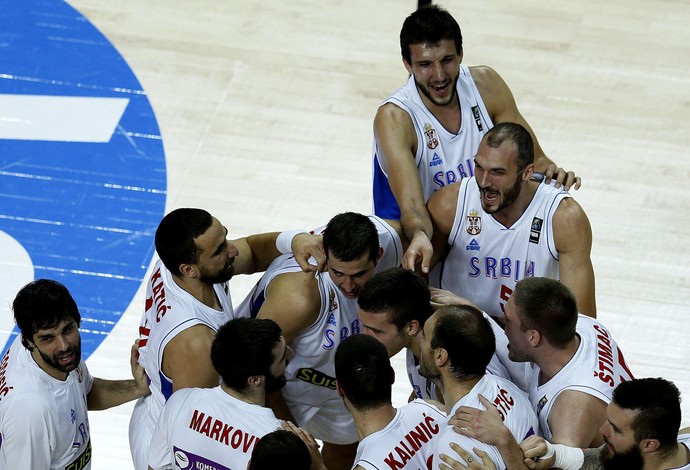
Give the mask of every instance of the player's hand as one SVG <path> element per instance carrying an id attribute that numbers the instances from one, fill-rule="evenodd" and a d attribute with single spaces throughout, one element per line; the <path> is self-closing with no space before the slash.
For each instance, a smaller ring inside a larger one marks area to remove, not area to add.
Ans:
<path id="1" fill-rule="evenodd" d="M 473 451 L 478 458 L 473 457 L 471 454 L 454 442 L 450 442 L 450 447 L 462 458 L 463 462 L 459 462 L 446 454 L 441 453 L 440 458 L 443 462 L 439 464 L 439 469 L 446 470 L 459 470 L 463 469 L 482 470 L 496 470 L 496 466 L 486 453 L 474 447 Z"/>
<path id="2" fill-rule="evenodd" d="M 319 445 L 310 433 L 297 426 L 289 421 L 280 420 L 282 428 L 295 434 L 306 444 L 310 454 L 312 462 L 310 470 L 325 470 L 321 454 L 319 451 Z"/>
<path id="3" fill-rule="evenodd" d="M 466 305 L 478 308 L 475 304 L 468 300 L 455 294 L 451 291 L 430 287 L 431 300 L 431 304 L 434 310 L 447 305 Z"/>
<path id="4" fill-rule="evenodd" d="M 323 246 L 323 241 L 321 236 L 308 233 L 302 233 L 297 235 L 293 238 L 291 247 L 294 257 L 304 272 L 324 272 L 326 265 L 326 258 Z M 317 264 L 316 266 L 310 264 L 310 258 L 313 258 Z"/>
<path id="5" fill-rule="evenodd" d="M 565 191 L 569 191 L 571 187 L 576 190 L 580 188 L 581 184 L 581 178 L 575 175 L 573 171 L 567 171 L 562 168 L 558 167 L 551 163 L 544 171 L 544 183 L 549 184 L 552 179 L 556 179 L 555 187 L 558 188 L 562 185 Z"/>
<path id="6" fill-rule="evenodd" d="M 419 231 L 414 236 L 410 242 L 409 246 L 403 257 L 402 266 L 406 269 L 411 270 L 415 270 L 417 265 L 421 263 L 421 272 L 428 275 L 433 252 L 433 247 L 429 238 L 426 233 Z"/>
<path id="7" fill-rule="evenodd" d="M 510 432 L 501 419 L 498 409 L 488 400 L 479 393 L 478 398 L 486 410 L 481 410 L 477 408 L 465 406 L 461 406 L 451 418 L 448 423 L 453 426 L 453 430 L 459 434 L 476 439 L 486 444 L 498 446 L 501 440 L 513 436 L 507 436 Z"/>
<path id="8" fill-rule="evenodd" d="M 130 363 L 133 377 L 135 382 L 135 388 L 140 395 L 138 396 L 145 396 L 151 393 L 150 390 L 148 377 L 144 369 L 138 360 L 140 355 L 138 350 L 139 346 L 139 339 L 136 339 L 131 349 Z"/>
<path id="9" fill-rule="evenodd" d="M 525 465 L 531 469 L 540 470 L 552 468 L 555 463 L 555 454 L 546 459 L 542 458 L 546 455 L 547 451 L 546 441 L 541 437 L 535 435 L 531 435 L 519 445 L 522 450 L 525 457 Z"/>

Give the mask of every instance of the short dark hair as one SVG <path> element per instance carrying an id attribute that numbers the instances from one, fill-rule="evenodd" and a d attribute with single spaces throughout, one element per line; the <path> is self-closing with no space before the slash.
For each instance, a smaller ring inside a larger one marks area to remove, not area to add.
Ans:
<path id="1" fill-rule="evenodd" d="M 155 246 L 159 257 L 167 269 L 175 276 L 182 275 L 178 267 L 182 264 L 192 264 L 197 262 L 199 250 L 194 240 L 201 235 L 212 225 L 213 219 L 210 213 L 202 209 L 192 208 L 181 208 L 172 211 L 162 219 L 156 231 L 155 238 Z"/>
<path id="2" fill-rule="evenodd" d="M 620 383 L 613 392 L 613 402 L 623 409 L 639 411 L 632 424 L 637 442 L 649 438 L 659 440 L 662 455 L 667 456 L 676 448 L 677 436 L 681 422 L 681 401 L 680 392 L 673 382 L 661 378 L 642 378 Z"/>
<path id="3" fill-rule="evenodd" d="M 460 27 L 457 22 L 448 11 L 437 5 L 433 4 L 418 9 L 407 17 L 404 22 L 400 34 L 400 40 L 401 54 L 404 60 L 411 65 L 411 58 L 410 45 L 415 44 L 428 43 L 435 44 L 445 39 L 451 40 L 455 43 L 456 51 L 460 55 L 462 51 L 462 36 Z"/>
<path id="4" fill-rule="evenodd" d="M 334 361 L 336 377 L 338 384 L 347 398 L 357 410 L 363 411 L 391 403 L 392 397 L 392 386 L 394 378 L 394 372 L 385 346 L 375 338 L 364 334 L 356 334 L 343 340 L 337 348 Z"/>
<path id="5" fill-rule="evenodd" d="M 552 346 L 561 348 L 566 346 L 574 337 L 578 316 L 576 298 L 569 288 L 557 280 L 543 277 L 529 277 L 518 281 L 511 296 L 518 310 L 522 332 L 531 329 L 538 330 Z"/>
<path id="6" fill-rule="evenodd" d="M 217 332 L 211 347 L 211 358 L 213 366 L 227 386 L 239 392 L 245 391 L 248 386 L 247 381 L 249 377 L 260 375 L 266 376 L 270 374 L 270 368 L 274 360 L 273 350 L 280 341 L 282 334 L 281 330 L 277 323 L 270 319 L 244 318 L 235 318 L 221 326 Z"/>
<path id="7" fill-rule="evenodd" d="M 264 435 L 256 444 L 252 452 L 248 470 L 274 470 L 278 468 L 286 470 L 307 470 L 311 467 L 312 461 L 307 445 L 303 442 L 299 436 L 287 430 L 279 429 Z"/>
<path id="8" fill-rule="evenodd" d="M 523 170 L 530 164 L 534 163 L 534 142 L 531 135 L 526 128 L 519 124 L 510 122 L 503 122 L 496 125 L 488 131 L 484 138 L 487 145 L 492 148 L 498 148 L 505 141 L 513 142 L 517 148 L 517 157 L 515 162 L 519 172 Z"/>
<path id="9" fill-rule="evenodd" d="M 458 379 L 470 377 L 483 376 L 490 361 L 496 350 L 495 335 L 489 322 L 477 308 L 466 305 L 447 305 L 436 311 L 437 318 L 430 343 L 432 348 L 442 348 L 447 351 L 450 362 L 449 371 Z"/>
<path id="10" fill-rule="evenodd" d="M 64 319 L 73 319 L 79 327 L 81 320 L 81 316 L 75 301 L 66 287 L 58 281 L 46 279 L 38 279 L 27 284 L 17 293 L 12 306 L 15 320 L 22 336 L 22 343 L 26 349 L 33 350 L 27 341 L 33 341 L 33 335 L 39 330 L 53 328 Z"/>
<path id="11" fill-rule="evenodd" d="M 323 233 L 323 245 L 327 258 L 331 255 L 340 261 L 347 262 L 355 260 L 368 253 L 370 260 L 376 262 L 379 248 L 379 241 L 377 229 L 373 222 L 367 216 L 357 213 L 347 212 L 336 215 L 329 221 Z"/>
<path id="12" fill-rule="evenodd" d="M 391 321 L 399 330 L 412 320 L 417 320 L 421 327 L 433 313 L 429 289 L 426 281 L 418 273 L 399 267 L 394 267 L 374 275 L 364 286 L 357 300 L 360 309 L 370 313 L 384 313 L 389 315 Z"/>

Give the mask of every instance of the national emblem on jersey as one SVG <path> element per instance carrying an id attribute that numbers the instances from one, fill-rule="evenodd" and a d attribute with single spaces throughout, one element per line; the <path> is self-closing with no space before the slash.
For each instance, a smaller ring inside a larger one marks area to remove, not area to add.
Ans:
<path id="1" fill-rule="evenodd" d="M 531 243 L 538 244 L 541 234 L 543 223 L 543 219 L 534 216 L 531 226 L 529 241 Z"/>
<path id="2" fill-rule="evenodd" d="M 467 229 L 467 233 L 471 235 L 478 235 L 481 231 L 481 218 L 478 211 L 474 209 L 472 209 L 467 217 L 468 223 Z"/>
<path id="3" fill-rule="evenodd" d="M 439 145 L 439 141 L 436 135 L 436 130 L 428 123 L 424 125 L 424 131 L 427 141 L 427 147 L 430 149 L 435 149 Z"/>
<path id="4" fill-rule="evenodd" d="M 331 288 L 329 291 L 329 312 L 332 312 L 339 308 L 338 307 L 337 299 L 335 291 Z"/>

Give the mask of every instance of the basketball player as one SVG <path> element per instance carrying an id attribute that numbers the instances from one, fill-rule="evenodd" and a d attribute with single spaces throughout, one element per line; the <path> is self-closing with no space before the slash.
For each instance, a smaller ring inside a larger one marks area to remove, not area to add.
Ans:
<path id="1" fill-rule="evenodd" d="M 486 368 L 495 351 L 495 337 L 489 320 L 474 307 L 453 305 L 440 308 L 424 324 L 421 341 L 420 374 L 434 381 L 443 391 L 444 400 L 448 416 L 453 416 L 461 405 L 482 409 L 492 405 L 496 407 L 503 421 L 518 442 L 530 435 L 538 433 L 538 421 L 525 393 L 508 380 L 486 373 Z M 441 453 L 446 453 L 450 442 L 457 442 L 467 451 L 474 447 L 483 450 L 498 468 L 504 468 L 504 462 L 498 450 L 477 441 L 466 442 L 469 438 L 456 433 L 450 425 L 442 430 L 435 446 L 434 468 L 438 466 Z M 479 395 L 486 397 L 488 402 L 481 403 Z M 479 458 L 474 453 L 472 458 Z"/>
<path id="2" fill-rule="evenodd" d="M 567 459 L 568 454 L 575 453 L 578 462 L 582 462 L 582 467 L 570 466 L 587 470 L 610 470 L 615 469 L 638 470 L 690 470 L 690 427 L 678 431 L 681 421 L 680 392 L 672 382 L 659 378 L 645 378 L 620 383 L 614 391 L 612 400 L 607 409 L 607 418 L 601 429 L 606 444 L 599 449 L 586 449 L 583 456 L 581 449 L 569 449 L 562 446 L 552 446 L 540 438 L 529 439 L 521 444 L 527 466 L 531 468 L 547 468 L 566 459 L 572 463 L 576 458 Z M 546 450 L 553 449 L 550 456 L 546 458 Z"/>
<path id="3" fill-rule="evenodd" d="M 518 282 L 502 317 L 508 339 L 508 355 L 511 360 L 525 363 L 529 379 L 527 388 L 531 403 L 539 418 L 542 436 L 553 442 L 581 448 L 598 447 L 604 442 L 600 427 L 606 418 L 606 408 L 617 385 L 633 379 L 621 351 L 609 331 L 599 321 L 578 313 L 576 299 L 567 287 L 558 281 L 546 278 L 527 278 Z"/>
<path id="4" fill-rule="evenodd" d="M 214 388 L 187 388 L 176 391 L 167 401 L 161 414 L 150 448 L 149 469 L 158 470 L 176 468 L 212 468 L 245 469 L 256 444 L 264 435 L 281 426 L 270 408 L 264 407 L 266 393 L 280 389 L 285 383 L 284 370 L 294 353 L 287 345 L 278 325 L 270 319 L 236 318 L 219 328 L 211 348 L 211 360 L 215 369 L 222 379 L 222 383 Z"/>
<path id="5" fill-rule="evenodd" d="M 39 279 L 28 284 L 20 290 L 13 302 L 14 317 L 20 333 L 0 361 L 0 469 L 90 469 L 92 452 L 87 410 L 102 410 L 130 401 L 149 393 L 145 372 L 137 361 L 137 345 L 133 345 L 130 359 L 134 380 L 106 380 L 92 377 L 81 355 L 81 341 L 79 329 L 81 318 L 77 305 L 65 286 L 53 280 Z"/>
<path id="6" fill-rule="evenodd" d="M 531 180 L 534 169 L 534 145 L 529 131 L 519 124 L 504 122 L 495 126 L 483 137 L 475 156 L 475 176 L 446 186 L 429 199 L 428 206 L 434 225 L 434 242 L 435 258 L 445 257 L 430 275 L 430 284 L 463 296 L 496 319 L 502 314 L 506 302 L 519 279 L 532 276 L 543 276 L 559 279 L 575 293 L 581 313 L 596 317 L 594 273 L 590 257 L 592 237 L 590 224 L 582 208 L 564 190 Z"/>
<path id="7" fill-rule="evenodd" d="M 419 398 L 397 409 L 393 407 L 391 399 L 394 374 L 386 349 L 382 343 L 367 335 L 354 335 L 344 340 L 338 347 L 335 357 L 335 368 L 338 391 L 354 419 L 360 441 L 358 447 L 353 470 L 413 469 L 430 468 L 436 438 L 447 421 L 446 415 L 433 405 Z"/>
<path id="8" fill-rule="evenodd" d="M 324 443 L 322 454 L 324 463 L 329 470 L 350 469 L 356 450 L 357 435 L 353 420 L 336 392 L 333 359 L 338 344 L 346 337 L 361 332 L 357 314 L 357 297 L 368 280 L 378 271 L 400 265 L 403 251 L 398 221 L 385 221 L 377 217 L 348 212 L 334 216 L 323 229 L 317 229 L 314 233 L 323 233 L 323 242 L 327 263 L 326 272 L 315 275 L 302 272 L 291 257 L 286 255 L 276 260 L 267 270 L 250 294 L 238 308 L 238 315 L 273 319 L 279 324 L 288 343 L 296 353 L 286 372 L 289 381 L 281 394 L 274 394 L 266 400 L 279 418 L 294 422 Z"/>
<path id="9" fill-rule="evenodd" d="M 425 322 L 433 313 L 430 291 L 425 280 L 418 273 L 402 268 L 392 268 L 377 274 L 367 282 L 357 300 L 359 308 L 358 317 L 364 334 L 371 335 L 384 344 L 391 358 L 403 349 L 406 349 L 406 358 L 407 374 L 413 389 L 411 399 L 416 398 L 443 402 L 442 394 L 438 393 L 433 382 L 419 375 L 420 335 Z M 487 370 L 492 374 L 508 378 L 508 372 L 497 356 L 493 355 Z M 494 322 L 492 326 L 497 337 L 502 339 L 504 346 L 508 343 L 499 325 Z M 461 304 L 470 304 L 463 299 L 454 298 Z"/>
<path id="10" fill-rule="evenodd" d="M 210 360 L 209 351 L 218 327 L 234 317 L 233 308 L 227 283 L 234 274 L 247 274 L 263 270 L 281 253 L 275 243 L 280 241 L 277 233 L 260 234 L 231 241 L 226 239 L 228 231 L 219 221 L 204 209 L 182 208 L 171 212 L 163 218 L 156 232 L 155 243 L 159 258 L 146 285 L 146 306 L 140 322 L 140 362 L 144 367 L 150 380 L 151 395 L 139 400 L 135 406 L 130 423 L 129 438 L 135 470 L 147 469 L 150 441 L 165 401 L 177 390 L 188 387 L 216 387 L 219 382 L 219 377 Z M 322 259 L 320 240 L 310 235 L 295 236 L 295 232 L 287 232 L 289 239 L 282 242 L 281 248 L 287 252 L 293 244 L 297 250 L 296 259 L 308 269 L 306 261 L 312 253 L 317 260 Z"/>
<path id="11" fill-rule="evenodd" d="M 432 253 L 432 224 L 424 204 L 435 191 L 473 174 L 472 160 L 482 137 L 493 125 L 503 122 L 518 122 L 528 129 L 536 144 L 536 168 L 544 173 L 548 182 L 553 177 L 567 189 L 574 184 L 578 189 L 581 179 L 555 166 L 544 154 L 528 124 L 520 113 L 510 90 L 501 77 L 491 68 L 484 66 L 469 67 L 461 65 L 463 54 L 462 37 L 459 25 L 448 12 L 436 5 L 415 10 L 405 21 L 399 34 L 403 63 L 410 76 L 406 84 L 389 97 L 379 109 L 374 120 L 374 142 L 373 151 L 374 179 L 373 186 L 375 214 L 388 219 L 400 219 L 411 248 L 405 254 L 405 266 L 411 269 L 421 260 L 423 272 L 428 272 Z"/>

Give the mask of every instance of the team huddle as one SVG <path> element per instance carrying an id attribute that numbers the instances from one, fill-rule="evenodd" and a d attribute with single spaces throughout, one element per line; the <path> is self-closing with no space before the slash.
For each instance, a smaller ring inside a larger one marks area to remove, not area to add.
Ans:
<path id="1" fill-rule="evenodd" d="M 596 317 L 595 282 L 591 259 L 592 233 L 586 214 L 567 190 L 580 187 L 580 179 L 558 167 L 545 155 L 502 78 L 491 68 L 462 66 L 462 38 L 458 24 L 448 12 L 434 5 L 420 8 L 405 19 L 400 36 L 402 58 L 411 78 L 381 105 L 374 121 L 374 214 L 340 213 L 318 229 L 265 233 L 229 241 L 225 225 L 204 209 L 182 208 L 171 211 L 161 220 L 155 235 L 156 261 L 146 285 L 146 300 L 131 358 L 133 379 L 111 381 L 92 377 L 81 357 L 78 308 L 65 286 L 45 278 L 25 285 L 14 300 L 13 311 L 20 333 L 0 362 L 0 468 L 89 469 L 92 455 L 87 413 L 137 399 L 128 429 L 134 469 L 312 469 L 316 470 L 453 469 L 690 469 L 690 430 L 680 430 L 680 393 L 673 383 L 660 378 L 636 379 L 613 335 Z M 228 284 L 235 274 L 264 273 L 244 300 L 233 305 Z M 397 409 L 392 403 L 393 382 L 409 381 L 410 401 Z M 407 377 L 395 377 L 389 358 L 405 351 Z"/>

